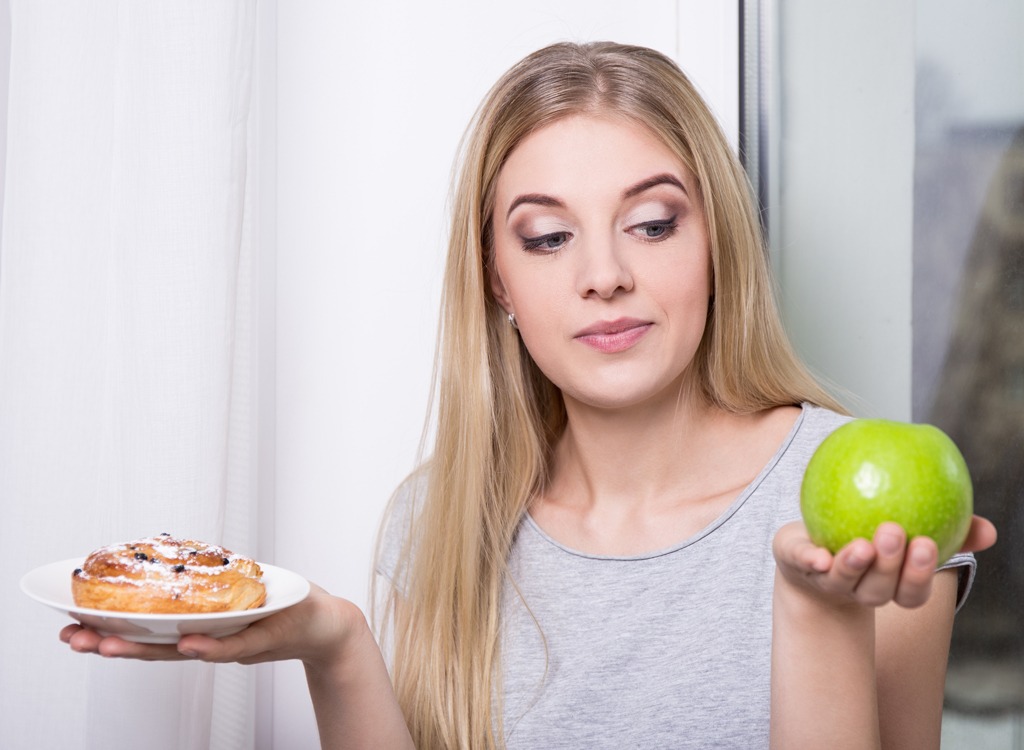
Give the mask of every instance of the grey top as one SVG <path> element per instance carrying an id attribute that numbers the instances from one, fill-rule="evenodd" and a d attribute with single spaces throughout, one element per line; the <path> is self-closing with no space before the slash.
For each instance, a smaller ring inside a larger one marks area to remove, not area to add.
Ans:
<path id="1" fill-rule="evenodd" d="M 789 435 L 759 475 L 715 521 L 693 536 L 665 550 L 629 557 L 590 555 L 567 548 L 544 533 L 528 515 L 523 519 L 510 558 L 511 581 L 504 590 L 502 643 L 504 728 L 508 749 L 607 748 L 768 748 L 772 592 L 775 566 L 771 542 L 780 525 L 800 517 L 799 492 L 804 469 L 816 446 L 847 418 L 817 407 L 805 406 Z M 379 572 L 391 578 L 400 541 L 393 522 L 385 539 Z M 969 591 L 976 566 L 972 555 L 958 555 L 945 565 L 962 570 L 959 606 Z"/>

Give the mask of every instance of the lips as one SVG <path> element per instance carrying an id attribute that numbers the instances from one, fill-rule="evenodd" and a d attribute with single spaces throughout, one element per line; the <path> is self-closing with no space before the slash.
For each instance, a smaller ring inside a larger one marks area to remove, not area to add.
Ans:
<path id="1" fill-rule="evenodd" d="M 630 318 L 621 318 L 613 321 L 600 321 L 579 331 L 574 337 L 574 339 L 598 351 L 605 353 L 615 353 L 627 350 L 636 344 L 653 326 L 652 322 Z"/>

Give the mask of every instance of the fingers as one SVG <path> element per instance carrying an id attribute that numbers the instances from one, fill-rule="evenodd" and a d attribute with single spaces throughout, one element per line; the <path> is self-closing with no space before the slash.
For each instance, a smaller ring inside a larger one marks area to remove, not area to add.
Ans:
<path id="1" fill-rule="evenodd" d="M 810 539 L 803 524 L 799 522 L 792 522 L 782 527 L 777 533 L 773 544 L 774 554 L 779 565 L 784 569 L 784 573 L 808 575 L 816 573 L 825 573 L 832 567 L 832 556 L 826 549 L 816 546 Z"/>
<path id="2" fill-rule="evenodd" d="M 931 593 L 932 584 L 938 563 L 938 548 L 934 540 L 927 537 L 917 537 L 911 540 L 906 550 L 897 589 L 893 600 L 901 606 L 908 608 L 919 607 L 926 603 Z"/>
<path id="3" fill-rule="evenodd" d="M 891 601 L 908 608 L 921 606 L 928 600 L 937 563 L 938 551 L 934 541 L 926 537 L 917 537 L 908 543 L 903 528 L 896 523 L 883 523 L 878 527 L 872 540 L 855 539 L 833 556 L 826 550 L 813 545 L 802 524 L 791 524 L 779 530 L 775 542 L 776 559 L 785 580 L 813 593 L 816 597 L 833 601 L 838 605 L 854 604 L 869 607 L 879 607 Z"/>
<path id="4" fill-rule="evenodd" d="M 217 639 L 199 635 L 189 635 L 182 638 L 177 645 L 178 652 L 188 658 L 194 658 L 213 663 L 236 662 L 242 664 L 255 664 L 273 659 L 278 639 L 265 627 L 252 626 L 236 634 Z"/>
<path id="5" fill-rule="evenodd" d="M 851 597 L 865 579 L 876 560 L 877 554 L 875 547 L 865 539 L 855 539 L 838 552 L 827 581 L 823 582 L 825 589 L 836 594 Z"/>
<path id="6" fill-rule="evenodd" d="M 127 641 L 115 636 L 103 636 L 96 632 L 78 625 L 69 625 L 60 631 L 60 639 L 78 653 L 91 653 L 110 658 L 126 658 L 153 661 L 179 661 L 189 659 L 198 659 L 213 662 L 227 662 L 254 663 L 266 660 L 261 658 L 246 659 L 251 647 L 244 638 L 230 637 L 232 642 L 226 645 L 216 639 L 200 635 L 184 636 L 178 644 L 146 644 Z"/>
<path id="7" fill-rule="evenodd" d="M 835 570 L 847 585 L 851 583 L 850 596 L 861 605 L 879 607 L 891 601 L 908 608 L 922 606 L 928 599 L 937 564 L 938 552 L 936 543 L 928 537 L 918 537 L 907 543 L 905 532 L 897 523 L 883 523 L 878 528 L 870 545 L 864 540 L 856 540 L 839 553 Z"/>
<path id="8" fill-rule="evenodd" d="M 59 636 L 60 640 L 65 643 L 70 643 L 71 636 L 72 636 L 83 628 L 77 624 L 73 624 L 67 626 L 60 631 Z"/>
<path id="9" fill-rule="evenodd" d="M 230 655 L 226 653 L 223 642 L 231 638 L 237 639 L 237 636 L 230 636 L 219 640 L 207 636 L 195 634 L 183 636 L 176 646 L 179 653 L 184 657 L 219 663 L 233 661 Z M 242 649 L 236 649 L 238 653 Z"/>
<path id="10" fill-rule="evenodd" d="M 976 515 L 972 517 L 972 522 L 966 539 L 962 547 L 962 551 L 969 552 L 979 552 L 989 548 L 995 544 L 998 536 L 996 528 L 992 522 L 985 518 Z"/>
<path id="11" fill-rule="evenodd" d="M 149 661 L 178 661 L 188 658 L 178 652 L 174 645 L 150 644 L 139 643 L 123 640 L 117 637 L 112 636 L 101 639 L 98 652 L 102 656 L 113 658 L 125 658 Z"/>
<path id="12" fill-rule="evenodd" d="M 273 660 L 317 658 L 336 653 L 337 647 L 356 622 L 366 623 L 359 609 L 350 603 L 330 596 L 320 588 L 314 586 L 309 597 L 301 603 L 253 623 L 238 633 L 218 639 L 198 634 L 185 635 L 175 644 L 141 644 L 114 637 L 104 637 L 92 630 L 76 624 L 65 627 L 60 634 L 60 639 L 76 651 L 111 657 L 162 660 L 196 659 L 217 663 L 234 662 L 252 664 Z"/>
<path id="13" fill-rule="evenodd" d="M 105 636 L 76 624 L 64 627 L 60 632 L 60 640 L 69 645 L 73 651 L 84 653 L 92 653 L 111 658 L 129 658 L 153 661 L 180 660 L 187 658 L 172 645 L 146 644 L 130 642 L 114 636 Z"/>
<path id="14" fill-rule="evenodd" d="M 61 641 L 69 645 L 75 651 L 86 653 L 98 653 L 98 646 L 102 637 L 93 631 L 88 630 L 77 624 L 73 624 L 67 626 L 61 630 L 59 636 Z"/>
<path id="15" fill-rule="evenodd" d="M 178 651 L 188 657 L 216 663 L 231 662 L 254 664 L 267 661 L 311 657 L 316 658 L 318 646 L 333 649 L 343 634 L 331 630 L 337 625 L 335 617 L 322 617 L 325 609 L 341 602 L 315 587 L 310 596 L 299 604 L 254 623 L 238 633 L 217 639 L 199 635 L 184 636 L 178 643 Z M 325 633 L 324 628 L 325 622 L 331 626 Z"/>
<path id="16" fill-rule="evenodd" d="M 841 552 L 837 568 L 846 573 L 846 580 L 853 582 L 853 590 L 856 600 L 863 605 L 877 607 L 894 599 L 899 584 L 906 542 L 905 532 L 898 524 L 884 523 L 877 528 L 871 545 L 864 540 L 856 540 Z"/>

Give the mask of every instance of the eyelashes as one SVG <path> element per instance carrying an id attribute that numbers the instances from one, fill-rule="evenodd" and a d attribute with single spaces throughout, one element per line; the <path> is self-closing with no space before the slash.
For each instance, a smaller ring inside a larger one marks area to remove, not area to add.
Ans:
<path id="1" fill-rule="evenodd" d="M 572 235 L 568 232 L 555 232 L 531 238 L 527 237 L 521 237 L 522 246 L 524 250 L 533 252 L 537 251 L 548 252 L 553 252 L 559 249 L 568 242 Z"/>
<path id="2" fill-rule="evenodd" d="M 628 227 L 625 231 L 632 236 L 646 243 L 656 243 L 661 242 L 673 236 L 678 230 L 677 214 L 665 219 L 643 222 Z M 558 251 L 571 241 L 573 234 L 567 231 L 558 231 L 531 237 L 519 235 L 523 251 L 548 254 Z"/>
<path id="3" fill-rule="evenodd" d="M 667 219 L 657 221 L 645 222 L 631 227 L 629 231 L 643 240 L 650 242 L 656 242 L 664 240 L 675 234 L 678 228 L 677 217 L 673 216 Z"/>

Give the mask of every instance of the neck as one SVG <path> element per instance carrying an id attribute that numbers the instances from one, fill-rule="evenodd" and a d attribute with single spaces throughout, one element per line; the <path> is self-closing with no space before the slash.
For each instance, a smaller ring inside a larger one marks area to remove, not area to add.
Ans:
<path id="1" fill-rule="evenodd" d="M 633 504 L 666 496 L 679 497 L 681 488 L 689 484 L 704 462 L 703 456 L 712 423 L 725 415 L 718 409 L 705 403 L 699 394 L 682 390 L 668 398 L 625 409 L 599 409 L 566 399 L 568 420 L 566 430 L 556 449 L 548 496 L 591 503 L 624 501 Z"/>
<path id="2" fill-rule="evenodd" d="M 706 528 L 754 479 L 777 450 L 799 414 L 798 407 L 782 407 L 749 414 L 733 414 L 694 398 L 678 397 L 674 402 L 645 405 L 624 410 L 601 410 L 566 400 L 567 427 L 555 450 L 549 481 L 536 498 L 529 512 L 547 533 L 572 548 L 599 554 L 637 554 L 665 548 Z"/>

